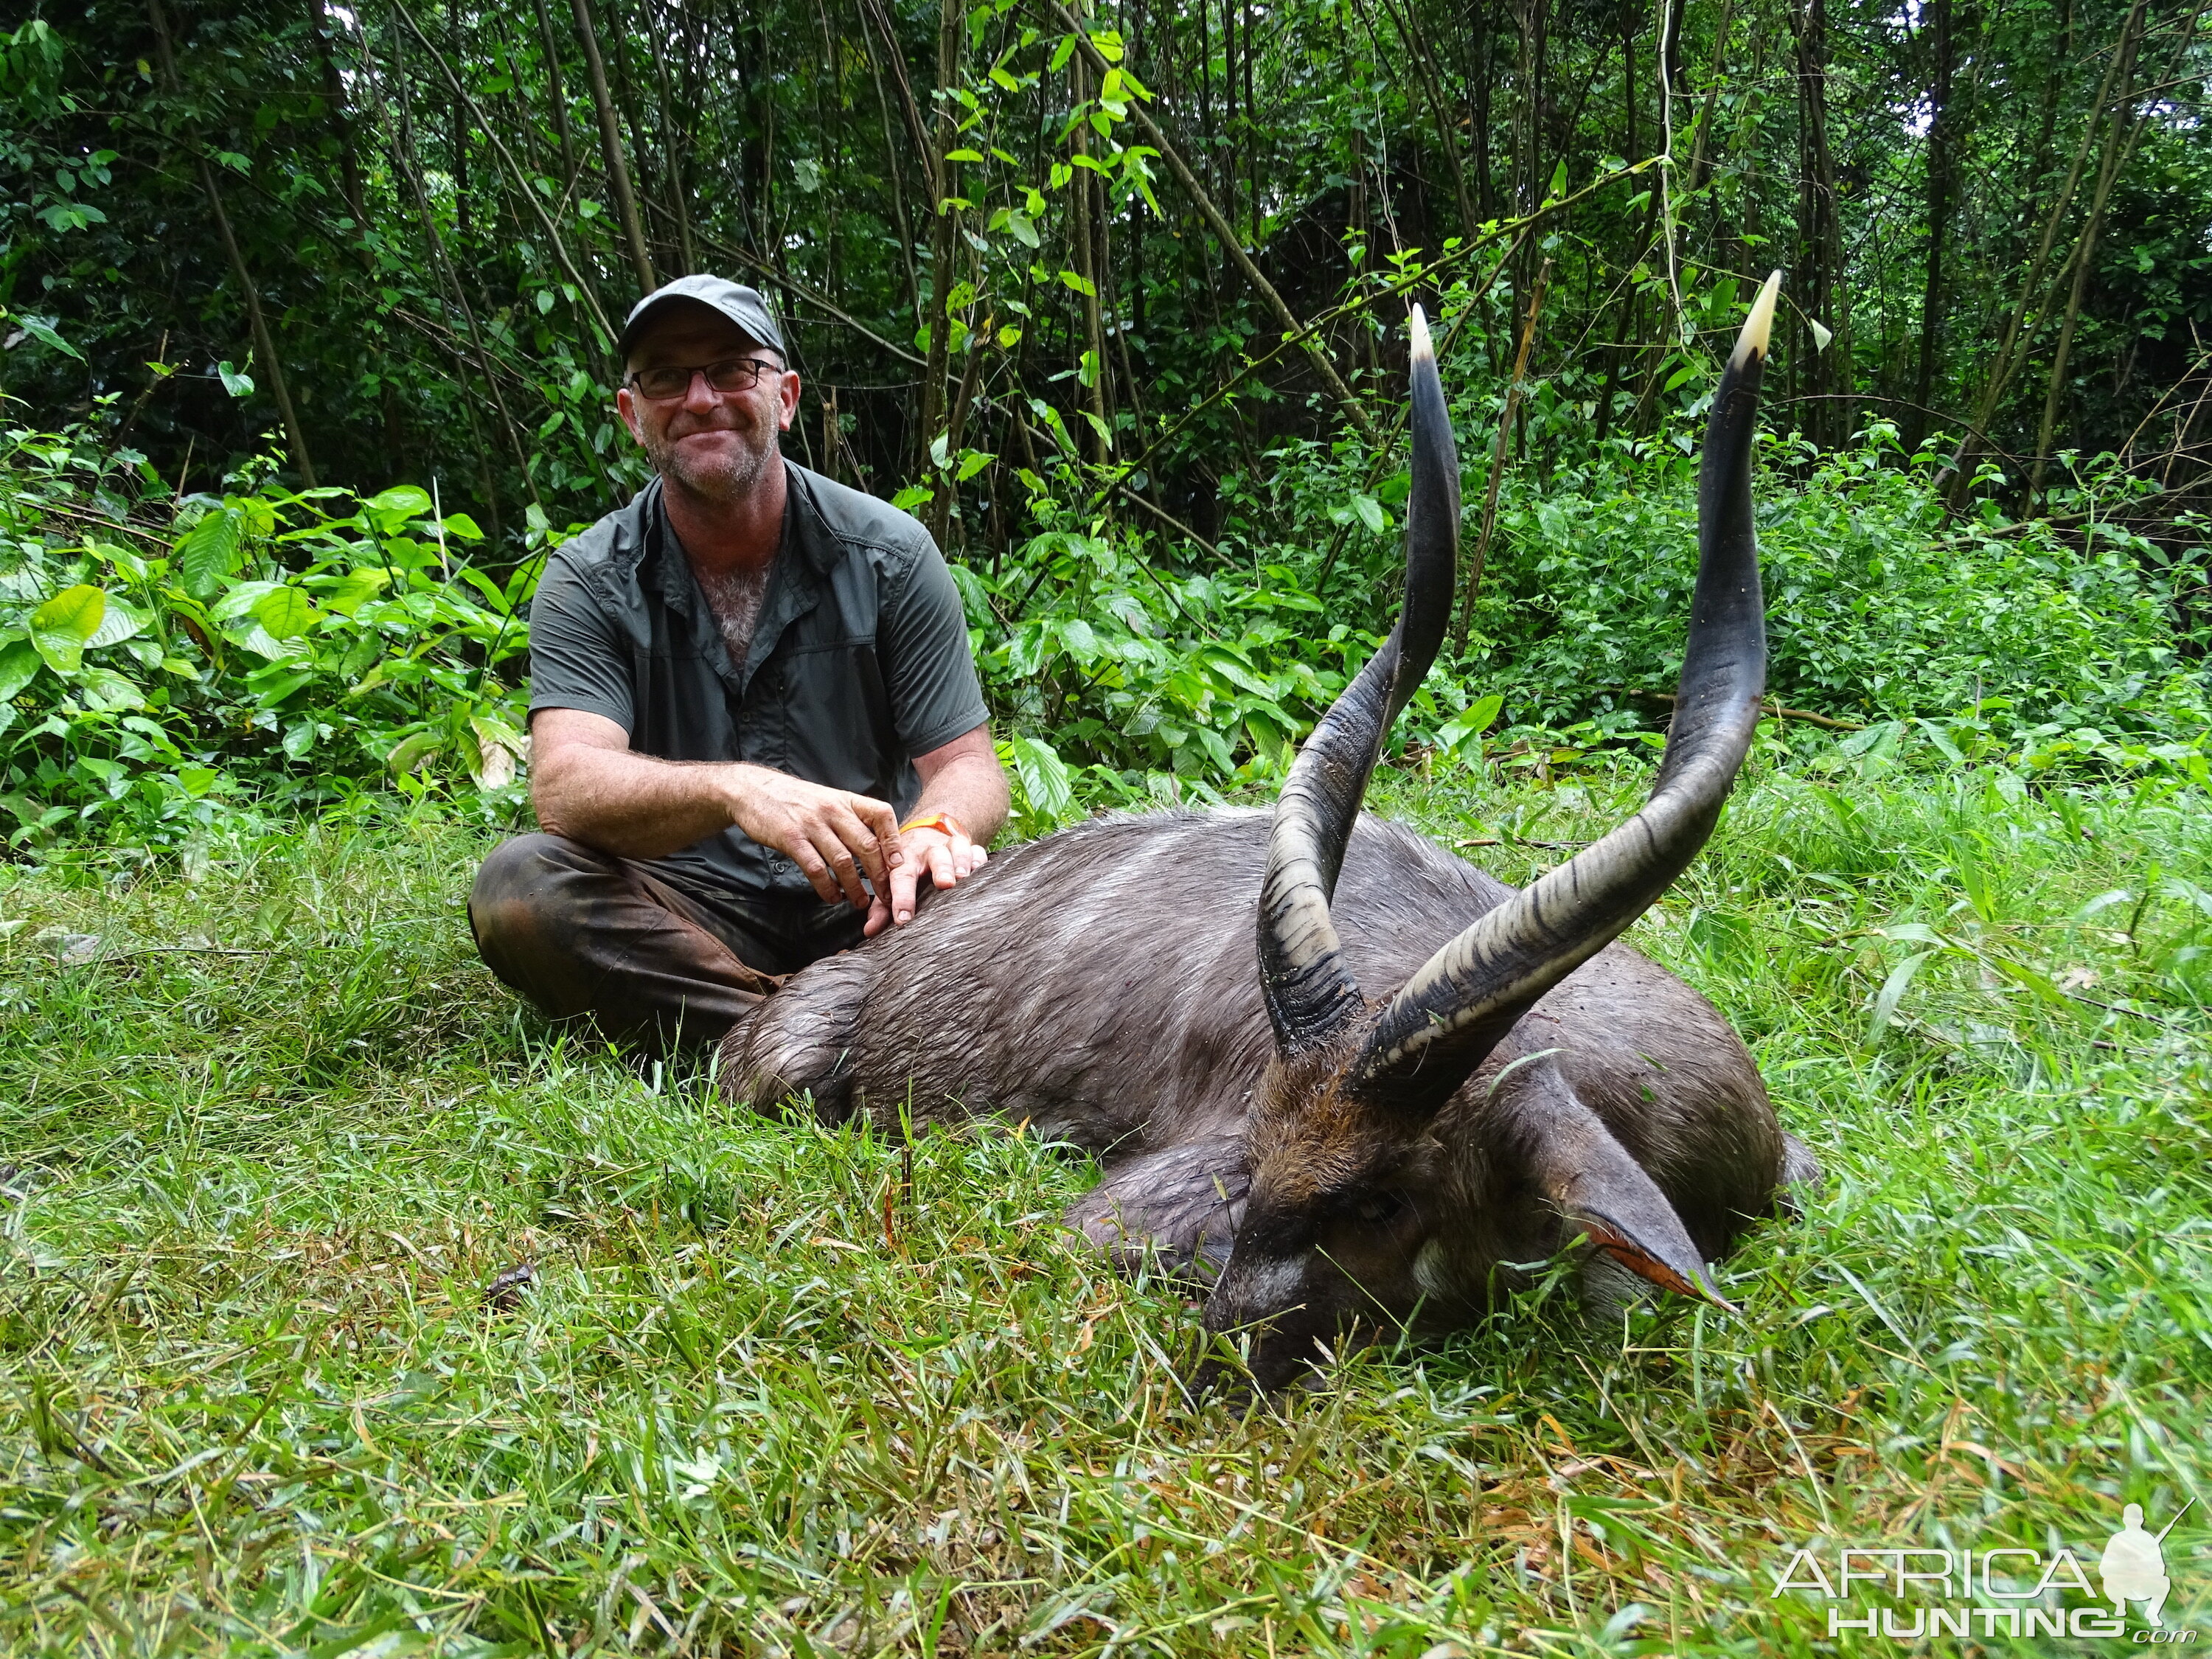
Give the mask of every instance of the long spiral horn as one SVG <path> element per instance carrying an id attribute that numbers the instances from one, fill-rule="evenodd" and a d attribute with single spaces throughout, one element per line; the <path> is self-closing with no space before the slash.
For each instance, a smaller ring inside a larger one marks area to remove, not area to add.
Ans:
<path id="1" fill-rule="evenodd" d="M 1384 737 L 1431 665 L 1443 636 L 1455 587 L 1459 515 L 1459 465 L 1424 313 L 1416 306 L 1411 314 L 1412 486 L 1407 507 L 1405 593 L 1394 631 L 1321 720 L 1294 762 L 1276 808 L 1258 915 L 1261 981 L 1279 1052 L 1287 1058 L 1328 1040 L 1364 1012 L 1364 998 L 1343 957 L 1329 910 L 1346 846 Z"/>
<path id="2" fill-rule="evenodd" d="M 1700 562 L 1677 705 L 1659 777 L 1645 805 L 1625 823 L 1485 915 L 1431 958 L 1379 1013 L 1346 1079 L 1352 1093 L 1402 1113 L 1432 1115 L 1539 998 L 1628 927 L 1686 868 L 1712 830 L 1755 730 L 1766 669 L 1764 614 L 1750 487 L 1756 408 L 1781 273 L 1776 271 L 1759 291 L 1722 379 L 1706 431 L 1698 492 Z"/>

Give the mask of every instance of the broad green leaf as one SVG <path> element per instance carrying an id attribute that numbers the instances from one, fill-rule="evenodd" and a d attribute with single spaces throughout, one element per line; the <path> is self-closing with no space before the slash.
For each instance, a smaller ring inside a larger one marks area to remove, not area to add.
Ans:
<path id="1" fill-rule="evenodd" d="M 175 545 L 176 567 L 185 592 L 204 602 L 212 599 L 236 569 L 241 538 L 240 515 L 233 509 L 225 507 L 207 514 Z"/>
<path id="2" fill-rule="evenodd" d="M 211 619 L 217 623 L 228 623 L 246 616 L 267 596 L 279 590 L 282 583 L 258 580 L 240 583 L 231 588 L 210 610 Z"/>
<path id="3" fill-rule="evenodd" d="M 273 639 L 281 640 L 296 639 L 321 617 L 301 590 L 289 586 L 281 586 L 263 597 L 254 606 L 252 613 Z"/>
<path id="4" fill-rule="evenodd" d="M 388 752 L 386 763 L 395 775 L 404 775 L 411 772 L 443 744 L 443 732 L 427 731 L 417 732 L 403 739 Z"/>
<path id="5" fill-rule="evenodd" d="M 124 675 L 102 666 L 84 669 L 74 681 L 72 689 L 88 708 L 107 713 L 147 707 L 142 689 Z"/>
<path id="6" fill-rule="evenodd" d="M 19 317 L 15 319 L 27 334 L 51 348 L 80 362 L 85 361 L 81 352 L 69 343 L 46 321 L 33 317 Z"/>
<path id="7" fill-rule="evenodd" d="M 1385 533 L 1388 528 L 1388 519 L 1381 504 L 1374 496 L 1363 493 L 1355 493 L 1352 498 L 1352 508 L 1362 522 L 1370 532 L 1379 535 Z"/>
<path id="8" fill-rule="evenodd" d="M 251 629 L 243 635 L 233 636 L 242 647 L 271 661 L 280 661 L 296 657 L 305 647 L 292 642 L 276 640 L 256 618 Z"/>
<path id="9" fill-rule="evenodd" d="M 1065 763 L 1051 744 L 1030 737 L 1015 738 L 1010 745 L 1012 763 L 1030 809 L 1035 815 L 1056 822 L 1071 809 L 1073 799 L 1072 781 Z"/>
<path id="10" fill-rule="evenodd" d="M 409 517 L 422 516 L 433 512 L 433 501 L 428 493 L 414 485 L 399 485 L 386 489 L 369 499 L 366 505 L 381 513 L 404 514 Z"/>
<path id="11" fill-rule="evenodd" d="M 106 595 L 105 613 L 99 626 L 85 644 L 88 650 L 103 648 L 133 639 L 148 627 L 150 617 L 119 595 Z"/>
<path id="12" fill-rule="evenodd" d="M 18 639 L 0 648 L 0 704 L 4 704 L 21 692 L 35 677 L 41 665 L 40 655 L 29 639 Z"/>
<path id="13" fill-rule="evenodd" d="M 97 587 L 81 583 L 50 599 L 33 612 L 30 619 L 30 638 L 40 656 L 58 673 L 74 673 L 80 666 L 84 648 L 100 626 L 106 608 L 106 594 Z"/>
<path id="14" fill-rule="evenodd" d="M 523 750 L 518 738 L 505 723 L 486 716 L 471 716 L 465 736 L 473 739 L 473 743 L 464 743 L 464 753 L 473 781 L 483 790 L 495 789 L 513 781 Z M 466 752 L 471 747 L 475 751 L 472 757 Z"/>
<path id="15" fill-rule="evenodd" d="M 255 382 L 250 374 L 237 369 L 230 362 L 225 361 L 217 364 L 217 374 L 227 393 L 234 398 L 243 398 L 251 396 L 255 389 Z"/>
<path id="16" fill-rule="evenodd" d="M 1480 757 L 1480 735 L 1490 727 L 1502 710 L 1503 698 L 1498 693 L 1484 696 L 1438 730 L 1438 740 L 1444 747 L 1474 760 Z"/>
<path id="17" fill-rule="evenodd" d="M 389 584 L 390 577 L 384 570 L 373 568 L 355 571 L 334 579 L 320 579 L 328 585 L 318 587 L 318 596 L 324 609 L 350 617 L 364 603 L 378 597 Z"/>

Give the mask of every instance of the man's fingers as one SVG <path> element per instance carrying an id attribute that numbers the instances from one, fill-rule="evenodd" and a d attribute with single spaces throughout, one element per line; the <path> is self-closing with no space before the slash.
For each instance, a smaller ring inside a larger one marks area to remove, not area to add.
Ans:
<path id="1" fill-rule="evenodd" d="M 889 884 L 892 920 L 897 926 L 903 926 L 912 919 L 916 906 L 915 891 L 923 866 L 922 860 L 909 858 L 891 872 Z"/>
<path id="2" fill-rule="evenodd" d="M 823 859 L 839 890 L 855 908 L 866 909 L 869 899 L 861 884 L 861 875 L 853 854 L 833 825 L 824 823 L 814 826 L 811 838 L 817 854 Z M 837 895 L 835 890 L 823 895 L 834 902 Z"/>
<path id="3" fill-rule="evenodd" d="M 806 878 L 819 897 L 826 902 L 836 902 L 840 896 L 839 889 L 828 867 L 816 853 L 812 846 L 803 840 L 795 839 L 785 850 Z"/>
<path id="4" fill-rule="evenodd" d="M 868 804 L 860 797 L 846 796 L 825 804 L 823 816 L 824 828 L 837 842 L 848 860 L 855 861 L 870 882 L 880 887 L 895 858 L 889 857 L 884 842 L 869 828 L 866 817 L 859 809 Z"/>
<path id="5" fill-rule="evenodd" d="M 878 857 L 887 869 L 904 861 L 904 854 L 896 816 L 889 804 L 864 796 L 852 795 L 846 799 L 878 848 Z M 872 865 L 871 877 L 880 880 L 880 872 Z"/>
<path id="6" fill-rule="evenodd" d="M 892 911 L 883 890 L 879 889 L 872 897 L 870 907 L 863 926 L 863 938 L 874 938 L 891 925 Z"/>
<path id="7" fill-rule="evenodd" d="M 955 847 L 951 842 L 941 842 L 930 848 L 925 854 L 925 860 L 936 886 L 941 890 L 949 889 L 956 884 L 960 874 Z"/>

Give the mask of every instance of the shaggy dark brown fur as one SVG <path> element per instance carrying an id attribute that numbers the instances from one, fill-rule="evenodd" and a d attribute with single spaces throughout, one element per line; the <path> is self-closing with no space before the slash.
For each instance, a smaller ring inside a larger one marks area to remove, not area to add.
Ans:
<path id="1" fill-rule="evenodd" d="M 1314 1262 L 1297 1291 L 1304 1307 L 1266 1346 L 1302 1363 L 1314 1338 L 1355 1323 L 1459 1324 L 1515 1276 L 1501 1266 L 1542 1260 L 1581 1231 L 1647 1277 L 1687 1289 L 1775 1200 L 1786 1143 L 1744 1045 L 1704 997 L 1624 945 L 1607 946 L 1535 1005 L 1435 1120 L 1404 1133 L 1349 1101 L 1322 1109 L 1279 1065 L 1253 963 L 1252 914 L 1267 854 L 1267 814 L 1222 812 L 1097 820 L 1018 849 L 929 904 L 912 926 L 800 973 L 724 1044 L 721 1076 L 728 1093 L 762 1103 L 805 1092 L 827 1122 L 864 1111 L 884 1127 L 994 1115 L 1100 1156 L 1107 1178 L 1070 1212 L 1070 1223 L 1131 1264 L 1149 1250 L 1164 1265 L 1206 1273 L 1221 1267 L 1243 1214 L 1252 1170 L 1277 1165 L 1299 1172 L 1283 1185 L 1310 1237 L 1255 1237 L 1253 1260 L 1273 1262 L 1300 1244 Z M 1395 823 L 1360 817 L 1331 908 L 1353 975 L 1379 999 L 1511 889 Z M 1235 1328 L 1276 1286 L 1243 1285 L 1233 1261 L 1214 1286 L 1220 1328 Z M 1302 1064 L 1328 1073 L 1327 1054 Z"/>

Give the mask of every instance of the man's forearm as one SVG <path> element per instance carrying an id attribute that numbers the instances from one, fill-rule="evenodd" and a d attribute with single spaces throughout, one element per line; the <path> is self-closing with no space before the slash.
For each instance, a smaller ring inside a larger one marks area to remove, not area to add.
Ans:
<path id="1" fill-rule="evenodd" d="M 987 846 L 1004 825 L 1009 809 L 1008 786 L 995 757 L 963 756 L 950 762 L 927 782 L 910 819 L 926 817 L 939 812 L 950 814 L 979 846 Z"/>
<path id="2" fill-rule="evenodd" d="M 732 825 L 727 765 L 676 763 L 623 750 L 571 746 L 534 775 L 533 801 L 541 828 L 622 857 L 653 858 L 671 854 Z"/>

